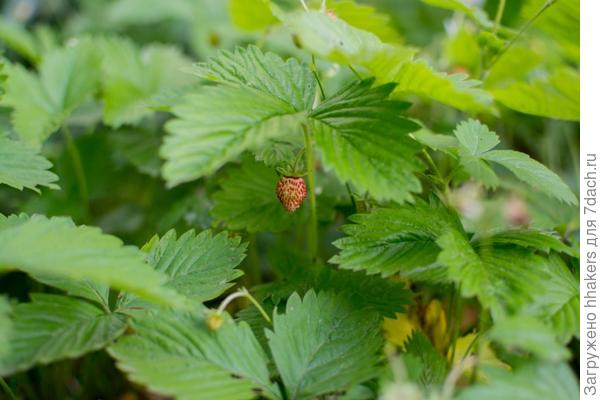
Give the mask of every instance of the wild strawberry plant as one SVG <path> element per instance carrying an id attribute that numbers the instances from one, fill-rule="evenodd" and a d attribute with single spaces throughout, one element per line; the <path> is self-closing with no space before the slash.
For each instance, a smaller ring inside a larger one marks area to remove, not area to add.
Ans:
<path id="1" fill-rule="evenodd" d="M 577 199 L 569 184 L 576 182 L 579 105 L 579 4 L 573 0 L 484 1 L 475 6 L 458 0 L 357 3 L 352 1 L 232 0 L 228 2 L 204 0 L 118 0 L 105 3 L 57 1 L 55 7 L 41 7 L 28 26 L 14 22 L 28 10 L 0 19 L 0 37 L 7 48 L 1 61 L 0 213 L 0 376 L 6 398 L 76 398 L 279 399 L 574 399 L 579 386 L 570 364 L 578 347 L 579 317 Z"/>

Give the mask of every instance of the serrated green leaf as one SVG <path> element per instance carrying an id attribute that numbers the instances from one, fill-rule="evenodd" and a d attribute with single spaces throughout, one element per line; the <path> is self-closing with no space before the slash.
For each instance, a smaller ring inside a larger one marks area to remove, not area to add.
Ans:
<path id="1" fill-rule="evenodd" d="M 183 305 L 181 297 L 171 290 L 161 287 L 166 279 L 164 275 L 152 269 L 144 263 L 143 253 L 131 246 L 124 246 L 118 238 L 104 234 L 97 228 L 85 226 L 77 226 L 68 218 L 48 218 L 37 215 L 29 217 L 25 215 L 4 217 L 0 214 L 0 270 L 18 269 L 36 276 L 38 274 L 72 280 L 82 280 L 110 286 L 127 291 L 149 300 L 171 305 Z"/>
<path id="2" fill-rule="evenodd" d="M 85 301 L 58 295 L 42 294 L 33 294 L 31 303 L 21 303 L 15 306 L 13 310 L 14 319 L 10 339 L 11 344 L 9 353 L 0 360 L 0 375 L 5 375 L 24 370 L 36 364 L 45 364 L 65 358 L 75 358 L 91 351 L 100 349 L 108 345 L 126 329 L 126 316 L 108 313 L 101 308 Z"/>
<path id="3" fill-rule="evenodd" d="M 170 134 L 166 137 L 160 154 L 168 160 L 163 169 L 163 175 L 171 185 L 195 179 L 211 173 L 247 149 L 258 149 L 271 140 L 295 132 L 305 118 L 303 109 L 312 106 L 314 79 L 307 68 L 292 60 L 286 62 L 271 53 L 263 53 L 254 46 L 247 49 L 238 49 L 235 53 L 223 52 L 208 62 L 198 66 L 197 71 L 203 78 L 221 82 L 220 86 L 209 86 L 202 88 L 196 93 L 187 96 L 183 103 L 175 107 L 174 111 L 178 118 L 169 122 L 166 127 Z M 282 131 L 279 127 L 292 127 Z"/>
<path id="4" fill-rule="evenodd" d="M 457 400 L 505 400 L 509 398 L 516 400 L 537 400 L 541 399 L 552 400 L 572 400 L 578 398 L 579 390 L 576 378 L 568 365 L 543 362 L 525 364 L 513 372 L 502 369 L 485 369 L 485 373 L 488 378 L 489 383 L 480 384 L 467 388 L 457 396 Z"/>
<path id="5" fill-rule="evenodd" d="M 413 173 L 422 170 L 422 165 L 415 156 L 421 146 L 406 134 L 418 130 L 420 126 L 398 114 L 408 107 L 407 103 L 386 99 L 394 87 L 393 83 L 372 88 L 374 79 L 354 82 L 318 106 L 309 116 L 319 122 L 315 127 L 315 140 L 320 149 L 325 163 L 334 170 L 342 181 L 350 181 L 362 192 L 368 192 L 377 199 L 401 202 L 413 199 L 411 193 L 421 191 L 420 183 Z"/>
<path id="6" fill-rule="evenodd" d="M 571 190 L 557 175 L 542 164 L 532 159 L 526 154 L 511 150 L 492 150 L 482 155 L 482 157 L 489 161 L 500 164 L 512 172 L 518 178 L 532 187 L 541 191 L 568 204 L 577 204 L 577 199 Z"/>
<path id="7" fill-rule="evenodd" d="M 338 264 L 342 269 L 364 270 L 369 274 L 381 273 L 385 277 L 396 273 L 419 280 L 421 276 L 429 278 L 431 274 L 437 275 L 440 266 L 435 264 L 440 249 L 436 241 L 448 228 L 461 229 L 457 216 L 439 202 L 427 203 L 418 200 L 414 205 L 408 205 L 397 208 L 381 208 L 373 210 L 370 214 L 357 214 L 350 217 L 351 225 L 345 225 L 342 229 L 347 236 L 333 243 L 342 251 L 329 261 Z"/>
<path id="8" fill-rule="evenodd" d="M 526 316 L 517 316 L 498 320 L 491 329 L 488 334 L 491 339 L 501 344 L 509 349 L 518 349 L 528 351 L 541 359 L 551 362 L 557 362 L 566 359 L 569 355 L 569 351 L 556 341 L 556 337 L 550 328 L 535 318 Z"/>
<path id="9" fill-rule="evenodd" d="M 441 385 L 445 380 L 447 372 L 447 362 L 443 355 L 438 352 L 424 334 L 415 330 L 412 334 L 406 341 L 404 345 L 405 351 L 402 356 L 403 360 L 408 363 L 412 362 L 406 358 L 415 358 L 419 363 L 420 367 L 417 374 L 413 374 L 416 372 L 409 369 L 408 373 L 411 378 L 419 383 L 420 386 L 427 390 L 434 386 Z"/>
<path id="10" fill-rule="evenodd" d="M 38 186 L 44 186 L 53 189 L 60 188 L 55 183 L 59 178 L 49 170 L 52 166 L 51 162 L 42 156 L 34 149 L 23 142 L 8 139 L 0 134 L 0 184 L 5 184 L 19 190 L 27 188 L 40 193 Z"/>
<path id="11" fill-rule="evenodd" d="M 233 285 L 232 281 L 242 275 L 242 271 L 235 269 L 243 260 L 246 245 L 241 243 L 240 236 L 231 238 L 224 232 L 214 235 L 209 229 L 198 234 L 191 230 L 178 237 L 175 231 L 171 230 L 161 237 L 150 249 L 146 261 L 156 269 L 169 277 L 165 285 L 198 302 L 204 302 L 216 298 Z"/>
<path id="12" fill-rule="evenodd" d="M 245 160 L 240 167 L 231 170 L 228 175 L 220 181 L 221 190 L 215 193 L 213 197 L 215 205 L 210 214 L 218 221 L 224 222 L 229 229 L 239 230 L 243 229 L 250 232 L 267 231 L 279 232 L 303 222 L 307 218 L 306 207 L 302 207 L 298 212 L 290 213 L 285 210 L 277 198 L 275 190 L 279 177 L 273 169 L 266 167 L 260 163 L 249 160 Z"/>
<path id="13" fill-rule="evenodd" d="M 493 244 L 477 247 L 477 251 L 471 245 L 464 235 L 454 230 L 450 230 L 439 238 L 437 242 L 442 249 L 438 257 L 438 261 L 447 267 L 449 279 L 460 284 L 462 295 L 466 297 L 476 296 L 484 307 L 489 308 L 494 318 L 499 318 L 522 309 L 530 303 L 534 297 L 542 295 L 549 275 L 547 271 L 547 261 L 542 257 L 536 255 L 525 249 L 517 247 L 494 247 Z"/>
<path id="14" fill-rule="evenodd" d="M 182 400 L 188 399 L 199 400 L 243 400 L 255 398 L 254 388 L 260 387 L 263 382 L 268 383 L 268 374 L 265 364 L 266 356 L 246 324 L 235 325 L 228 317 L 216 333 L 208 333 L 206 325 L 197 318 L 176 315 L 163 311 L 158 314 L 137 320 L 133 324 L 136 334 L 123 337 L 114 345 L 109 348 L 109 352 L 117 361 L 117 366 L 127 374 L 132 381 L 148 386 L 153 391 Z M 223 345 L 228 346 L 227 353 L 223 352 Z M 258 384 L 251 380 L 259 380 Z M 231 376 L 236 373 L 239 377 Z"/>
<path id="15" fill-rule="evenodd" d="M 234 52 L 222 50 L 214 57 L 205 62 L 196 65 L 194 71 L 201 78 L 224 84 L 252 88 L 262 92 L 270 94 L 290 105 L 297 111 L 303 111 L 310 110 L 314 100 L 316 83 L 314 77 L 309 68 L 291 57 L 286 61 L 274 53 L 269 52 L 263 53 L 257 46 L 249 46 L 245 48 L 238 47 Z"/>
<path id="16" fill-rule="evenodd" d="M 270 349 L 290 399 L 309 399 L 325 393 L 346 389 L 353 385 L 360 383 L 376 375 L 377 352 L 380 346 L 378 316 L 373 313 L 356 310 L 342 298 L 329 292 L 322 292 L 317 295 L 314 291 L 309 291 L 302 300 L 296 293 L 288 299 L 284 314 L 274 314 L 272 331 L 267 332 Z"/>
<path id="17" fill-rule="evenodd" d="M 103 56 L 102 69 L 103 73 L 102 86 L 102 98 L 104 102 L 104 112 L 103 119 L 105 123 L 113 127 L 118 127 L 124 124 L 138 124 L 142 118 L 149 115 L 153 112 L 150 107 L 153 97 L 167 91 L 183 87 L 192 83 L 195 79 L 190 75 L 183 72 L 184 67 L 190 66 L 191 62 L 177 48 L 161 45 L 151 45 L 139 50 L 131 40 L 118 38 L 108 38 L 91 41 L 99 50 Z"/>
<path id="18" fill-rule="evenodd" d="M 477 120 L 469 119 L 458 124 L 454 131 L 454 134 L 463 148 L 472 156 L 479 156 L 495 147 L 499 142 L 499 138 L 495 132 L 490 131 L 488 127 Z"/>
<path id="19" fill-rule="evenodd" d="M 20 65 L 10 65 L 7 70 L 9 75 L 5 85 L 6 92 L 2 99 L 2 104 L 13 108 L 11 119 L 16 130 L 24 140 L 38 147 L 53 132 L 58 129 L 73 110 L 90 98 L 95 92 L 99 75 L 99 56 L 87 41 L 82 41 L 73 46 L 53 50 L 44 56 L 39 69 L 39 75 L 26 70 Z"/>

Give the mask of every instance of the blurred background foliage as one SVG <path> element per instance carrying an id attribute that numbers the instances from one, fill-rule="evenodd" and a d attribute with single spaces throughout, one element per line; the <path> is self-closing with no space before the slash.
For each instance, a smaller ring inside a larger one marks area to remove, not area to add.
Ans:
<path id="1" fill-rule="evenodd" d="M 578 193 L 579 126 L 578 122 L 579 12 L 578 1 L 560 0 L 540 16 L 499 61 L 496 54 L 543 5 L 545 0 L 507 1 L 498 29 L 493 22 L 500 0 L 443 1 L 439 0 L 361 0 L 362 9 L 347 1 L 329 2 L 337 16 L 360 28 L 371 30 L 384 42 L 399 43 L 421 49 L 419 55 L 440 70 L 452 73 L 461 72 L 480 80 L 497 101 L 493 111 L 476 115 L 500 136 L 503 147 L 526 152 L 561 176 Z M 231 49 L 253 43 L 284 56 L 294 56 L 307 61 L 307 53 L 299 50 L 292 36 L 254 0 L 251 7 L 243 0 L 4 0 L 1 5 L 0 40 L 5 58 L 35 69 L 49 52 L 86 35 L 104 35 L 130 38 L 132 51 L 114 52 L 110 62 L 117 72 L 125 64 L 133 76 L 119 76 L 115 84 L 128 93 L 114 93 L 115 105 L 133 92 L 148 105 L 160 93 L 160 105 L 178 98 L 198 80 L 185 72 L 196 61 L 205 60 L 219 49 Z M 41 213 L 49 216 L 70 215 L 77 224 L 95 225 L 129 243 L 141 246 L 155 233 L 162 234 L 173 227 L 180 231 L 220 226 L 218 212 L 211 211 L 220 180 L 236 166 L 227 166 L 214 176 L 168 189 L 160 175 L 161 160 L 158 151 L 169 114 L 159 108 L 120 112 L 118 106 L 110 117 L 99 101 L 91 100 L 74 110 L 67 122 L 79 152 L 87 188 L 83 190 L 67 145 L 59 133 L 52 134 L 41 151 L 54 165 L 53 171 L 60 177 L 61 190 L 43 190 L 41 195 L 28 191 L 19 192 L 0 186 L 0 213 Z M 507 178 L 493 196 L 478 184 L 467 182 L 453 191 L 452 198 L 467 227 L 489 229 L 526 224 L 543 228 L 555 228 L 572 244 L 578 241 L 578 207 L 564 205 Z M 12 377 L 31 399 L 143 398 L 149 396 L 125 381 L 105 353 L 95 353 L 82 359 L 60 362 Z M 340 236 L 339 227 L 354 209 L 344 187 L 322 171 L 318 172 L 320 226 L 323 236 L 321 251 L 325 259 L 335 253 L 330 243 Z M 285 233 L 244 234 L 250 243 L 249 254 L 243 265 L 246 283 L 261 283 L 256 269 L 269 279 L 268 259 L 295 242 L 303 243 L 303 230 Z M 468 114 L 442 104 L 408 96 L 414 103 L 409 115 L 427 123 L 430 131 L 447 135 Z M 31 290 L 48 290 L 20 273 L 12 273 L 0 280 L 0 291 L 23 301 Z M 318 62 L 329 91 L 352 79 L 351 73 L 330 63 Z M 166 53 L 152 60 L 152 46 L 158 45 L 180 62 L 172 71 L 156 65 Z M 0 131 L 13 135 L 8 106 L 0 108 Z M 281 6 L 298 6 L 298 2 L 280 0 Z M 533 100 L 525 102 L 518 100 L 528 92 Z M 273 246 L 285 237 L 288 246 Z M 139 51 L 138 59 L 130 60 L 131 52 Z M 148 80 L 159 87 L 146 87 Z"/>

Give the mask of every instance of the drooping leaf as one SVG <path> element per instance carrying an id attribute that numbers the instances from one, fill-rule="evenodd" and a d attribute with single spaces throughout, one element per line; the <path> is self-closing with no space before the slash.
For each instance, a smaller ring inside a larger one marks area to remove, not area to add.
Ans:
<path id="1" fill-rule="evenodd" d="M 85 280 L 104 285 L 109 285 L 135 294 L 150 300 L 172 305 L 182 305 L 182 299 L 174 291 L 161 287 L 167 278 L 144 263 L 143 253 L 131 246 L 124 246 L 118 238 L 104 234 L 97 228 L 85 226 L 77 226 L 68 218 L 48 218 L 37 215 L 29 217 L 25 215 L 4 217 L 0 215 L 0 270 L 16 269 L 32 274 L 48 275 L 54 278 L 63 278 L 75 280 Z"/>
<path id="2" fill-rule="evenodd" d="M 569 351 L 559 344 L 552 330 L 534 317 L 518 316 L 497 320 L 489 333 L 489 337 L 495 341 L 510 349 L 518 349 L 528 351 L 541 359 L 551 362 L 557 362 L 566 359 L 569 355 Z"/>
<path id="3" fill-rule="evenodd" d="M 104 123 L 117 128 L 123 124 L 134 124 L 153 112 L 149 107 L 152 103 L 152 98 L 165 92 L 191 84 L 195 80 L 192 76 L 183 72 L 183 68 L 188 66 L 192 63 L 175 48 L 162 45 L 151 45 L 139 50 L 131 40 L 116 38 L 109 38 L 92 41 L 103 55 L 102 69 L 103 73 L 102 86 L 102 98 L 104 102 Z"/>
<path id="4" fill-rule="evenodd" d="M 9 65 L 7 69 L 8 73 L 8 78 L 5 85 L 6 92 L 2 99 L 2 104 L 13 108 L 12 117 L 13 126 L 21 137 L 26 141 L 34 145 L 39 146 L 53 132 L 58 129 L 73 110 L 90 98 L 95 92 L 99 75 L 99 57 L 88 41 L 82 41 L 74 46 L 55 49 L 44 56 L 39 69 L 39 75 L 27 70 L 20 65 Z"/>
<path id="5" fill-rule="evenodd" d="M 24 187 L 40 193 L 38 186 L 44 186 L 53 189 L 58 189 L 58 185 L 54 184 L 59 178 L 49 170 L 52 166 L 50 162 L 27 144 L 23 142 L 8 139 L 0 134 L 0 184 L 5 184 L 22 191 Z"/>
<path id="6" fill-rule="evenodd" d="M 221 190 L 213 195 L 215 205 L 210 214 L 218 221 L 223 221 L 229 229 L 239 230 L 244 229 L 250 232 L 267 231 L 283 231 L 306 220 L 306 206 L 302 207 L 298 212 L 290 213 L 285 210 L 275 195 L 275 188 L 279 177 L 273 169 L 266 167 L 260 163 L 249 160 L 245 160 L 240 167 L 230 171 L 227 177 L 220 181 Z"/>
<path id="7" fill-rule="evenodd" d="M 33 294 L 31 302 L 17 304 L 13 310 L 14 319 L 12 329 L 10 333 L 10 349 L 8 354 L 0 359 L 0 374 L 5 375 L 24 370 L 36 364 L 45 364 L 65 358 L 75 358 L 91 351 L 100 349 L 108 345 L 126 329 L 126 320 L 124 315 L 110 313 L 96 305 L 85 301 L 59 295 L 41 294 Z"/>
<path id="8" fill-rule="evenodd" d="M 567 204 L 577 204 L 577 199 L 571 190 L 557 175 L 542 164 L 532 159 L 526 154 L 511 150 L 493 150 L 484 154 L 482 157 L 489 161 L 499 164 L 511 171 L 516 177 L 525 182 L 532 187 L 541 191 L 548 195 L 558 199 Z"/>
<path id="9" fill-rule="evenodd" d="M 421 146 L 406 134 L 418 130 L 420 126 L 398 114 L 408 107 L 407 103 L 386 99 L 394 88 L 393 84 L 372 87 L 374 80 L 370 79 L 353 83 L 325 101 L 311 113 L 310 117 L 320 122 L 315 127 L 315 140 L 321 150 L 325 163 L 334 170 L 342 181 L 350 181 L 362 192 L 368 192 L 377 199 L 401 202 L 412 199 L 411 193 L 420 191 L 420 181 L 413 175 L 423 167 L 415 155 Z"/>
<path id="10" fill-rule="evenodd" d="M 483 383 L 467 388 L 457 396 L 457 400 L 504 400 L 510 398 L 516 400 L 537 400 L 541 399 L 554 400 L 570 400 L 578 398 L 579 390 L 577 381 L 568 365 L 561 363 L 535 362 L 524 365 L 513 372 L 502 369 L 486 368 L 485 373 L 488 378 L 489 383 Z"/>
<path id="11" fill-rule="evenodd" d="M 376 314 L 354 309 L 340 297 L 328 292 L 322 292 L 318 295 L 313 291 L 309 291 L 302 300 L 298 294 L 293 294 L 287 301 L 285 314 L 274 313 L 273 330 L 267 332 L 271 352 L 290 399 L 309 399 L 325 393 L 346 389 L 355 384 L 360 383 L 376 375 L 377 351 L 380 345 L 378 319 Z"/>
<path id="12" fill-rule="evenodd" d="M 439 271 L 440 266 L 435 264 L 440 249 L 436 241 L 448 228 L 461 229 L 457 216 L 450 211 L 439 202 L 426 203 L 418 200 L 414 205 L 408 205 L 396 208 L 382 208 L 373 210 L 370 214 L 357 214 L 350 217 L 351 225 L 345 225 L 342 229 L 347 236 L 333 243 L 342 251 L 330 260 L 345 269 L 364 270 L 369 274 L 379 273 L 385 276 L 398 273 L 404 276 L 417 279 L 421 276 L 430 278 L 430 274 L 444 276 L 444 271 Z"/>
<path id="13" fill-rule="evenodd" d="M 135 334 L 123 337 L 114 345 L 109 348 L 109 352 L 117 361 L 117 366 L 126 373 L 131 380 L 147 386 L 153 391 L 166 395 L 174 396 L 178 399 L 235 400 L 251 399 L 255 397 L 254 388 L 261 388 L 262 383 L 267 384 L 269 378 L 265 363 L 267 358 L 245 322 L 237 325 L 228 317 L 216 333 L 210 333 L 204 323 L 197 317 L 176 315 L 163 311 L 154 315 L 134 321 Z M 223 345 L 228 346 L 228 353 L 223 352 Z"/>
<path id="14" fill-rule="evenodd" d="M 580 82 L 579 73 L 570 69 L 564 68 L 553 72 L 549 77 L 529 82 L 512 82 L 504 86 L 489 88 L 495 99 L 508 107 L 523 113 L 552 118 L 576 121 L 580 120 L 580 107 L 579 102 L 580 92 L 579 88 Z"/>
<path id="15" fill-rule="evenodd" d="M 5 17 L 0 17 L 0 40 L 5 45 L 21 55 L 30 61 L 34 63 L 38 62 L 40 56 L 38 47 L 34 37 L 20 24 L 10 20 Z"/>
<path id="16" fill-rule="evenodd" d="M 278 12 L 277 15 L 298 38 L 304 48 L 311 52 L 331 61 L 347 65 L 361 66 L 365 68 L 382 83 L 398 82 L 393 93 L 399 95 L 414 94 L 441 102 L 463 110 L 476 112 L 488 110 L 491 102 L 491 96 L 477 87 L 481 82 L 468 79 L 464 74 L 449 75 L 435 71 L 423 61 L 413 61 L 414 49 L 398 45 L 384 43 L 374 34 L 351 26 L 341 19 L 334 19 L 318 11 L 287 13 Z"/>

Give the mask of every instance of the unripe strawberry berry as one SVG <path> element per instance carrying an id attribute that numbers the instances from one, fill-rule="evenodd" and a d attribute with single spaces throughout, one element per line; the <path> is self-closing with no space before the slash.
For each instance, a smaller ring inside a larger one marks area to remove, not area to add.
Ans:
<path id="1" fill-rule="evenodd" d="M 306 183 L 302 177 L 282 176 L 279 180 L 276 186 L 276 193 L 279 200 L 288 212 L 294 212 L 299 208 L 306 197 L 307 193 Z"/>

